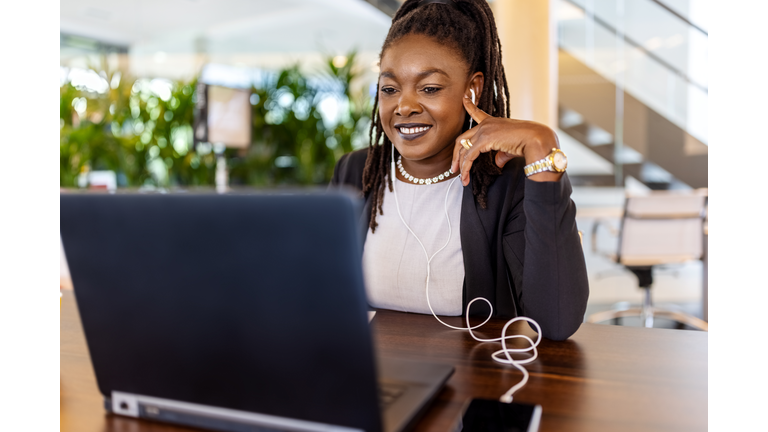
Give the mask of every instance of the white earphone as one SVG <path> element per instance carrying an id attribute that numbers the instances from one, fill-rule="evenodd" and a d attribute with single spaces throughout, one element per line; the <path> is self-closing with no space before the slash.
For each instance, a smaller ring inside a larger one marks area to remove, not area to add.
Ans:
<path id="1" fill-rule="evenodd" d="M 472 331 L 487 323 L 493 316 L 493 307 L 490 301 L 482 297 L 478 297 L 467 303 L 466 318 L 467 327 L 458 327 L 447 324 L 437 317 L 431 305 L 429 297 L 429 283 L 432 259 L 440 252 L 448 246 L 452 233 L 452 229 L 447 208 L 448 197 L 452 186 L 460 177 L 454 178 L 449 185 L 445 196 L 444 209 L 445 216 L 448 223 L 448 238 L 443 246 L 430 257 L 423 244 L 403 218 L 397 197 L 397 180 L 395 172 L 394 145 L 392 145 L 391 158 L 391 176 L 393 188 L 393 194 L 398 214 L 402 222 L 421 247 L 427 259 L 427 274 L 425 291 L 427 303 L 434 318 L 447 327 L 457 330 L 468 330 L 472 338 L 480 342 L 501 342 L 503 348 L 491 354 L 494 361 L 515 366 L 523 373 L 523 379 L 501 396 L 500 401 L 506 403 L 511 403 L 513 394 L 527 383 L 529 375 L 527 371 L 522 365 L 535 361 L 538 355 L 537 347 L 541 340 L 542 334 L 541 329 L 537 322 L 530 318 L 521 316 L 509 320 L 503 328 L 501 337 L 492 339 L 482 339 L 476 336 Z M 475 326 L 470 326 L 469 319 L 469 311 L 473 303 L 479 300 L 485 301 L 489 305 L 490 309 L 488 318 L 480 324 Z M 535 326 L 538 337 L 535 342 L 525 335 L 506 335 L 507 328 L 513 323 L 520 320 L 528 321 Z M 531 345 L 526 348 L 507 348 L 505 340 L 517 338 L 525 339 Z M 530 351 L 534 354 L 527 359 L 517 360 L 512 358 L 511 353 L 521 353 Z M 474 90 L 472 93 L 474 103 Z"/>
<path id="2" fill-rule="evenodd" d="M 471 88 L 470 87 L 471 97 L 472 103 L 475 104 L 475 98 L 476 98 L 474 90 Z M 470 115 L 470 121 L 469 126 L 470 130 L 472 127 L 473 119 Z"/>

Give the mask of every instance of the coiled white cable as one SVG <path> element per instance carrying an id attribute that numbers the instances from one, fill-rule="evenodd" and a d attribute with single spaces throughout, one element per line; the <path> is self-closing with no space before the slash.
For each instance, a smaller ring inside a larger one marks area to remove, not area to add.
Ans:
<path id="1" fill-rule="evenodd" d="M 429 283 L 432 259 L 448 245 L 452 234 L 452 229 L 447 209 L 448 197 L 452 186 L 460 177 L 455 178 L 449 183 L 444 202 L 444 213 L 449 226 L 448 237 L 445 244 L 430 256 L 422 242 L 405 221 L 402 215 L 397 197 L 396 186 L 397 180 L 395 171 L 394 152 L 394 146 L 392 146 L 391 159 L 391 177 L 393 184 L 393 193 L 399 217 L 404 225 L 417 241 L 425 254 L 427 261 L 427 271 L 425 292 L 427 303 L 434 318 L 446 327 L 457 330 L 468 330 L 472 338 L 480 342 L 501 342 L 503 348 L 492 354 L 493 361 L 514 366 L 523 373 L 523 379 L 500 397 L 500 402 L 511 403 L 513 399 L 513 394 L 527 383 L 530 374 L 522 365 L 535 361 L 538 355 L 537 347 L 541 340 L 541 329 L 536 321 L 527 317 L 517 317 L 510 320 L 503 327 L 501 337 L 490 339 L 478 338 L 473 331 L 487 323 L 493 317 L 493 307 L 490 301 L 482 297 L 477 297 L 468 303 L 466 314 L 467 327 L 458 327 L 447 324 L 436 315 L 431 305 L 429 294 Z M 490 308 L 489 316 L 482 323 L 471 327 L 469 320 L 469 311 L 473 303 L 479 300 L 485 301 Z M 535 326 L 538 336 L 535 342 L 525 335 L 506 335 L 506 331 L 510 325 L 518 321 L 527 321 Z M 531 345 L 524 348 L 507 348 L 506 343 L 508 339 L 524 339 Z M 513 358 L 511 353 L 524 353 L 533 351 L 532 357 L 519 360 Z"/>

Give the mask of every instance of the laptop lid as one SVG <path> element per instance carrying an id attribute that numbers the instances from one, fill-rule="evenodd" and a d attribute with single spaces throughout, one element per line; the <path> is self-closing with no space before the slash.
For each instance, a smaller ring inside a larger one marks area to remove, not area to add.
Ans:
<path id="1" fill-rule="evenodd" d="M 60 199 L 60 228 L 84 330 L 100 392 L 107 398 L 117 394 L 135 394 L 201 405 L 373 431 L 381 430 L 372 342 L 367 322 L 367 308 L 361 266 L 361 244 L 356 226 L 355 200 L 341 194 L 247 195 L 64 195 Z"/>

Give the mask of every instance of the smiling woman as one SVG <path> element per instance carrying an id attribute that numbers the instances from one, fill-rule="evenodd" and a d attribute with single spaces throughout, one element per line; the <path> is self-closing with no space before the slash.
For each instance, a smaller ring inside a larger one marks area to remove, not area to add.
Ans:
<path id="1" fill-rule="evenodd" d="M 385 51 L 381 60 L 381 71 L 379 83 L 379 111 L 382 128 L 404 159 L 403 165 L 416 177 L 431 177 L 434 173 L 444 171 L 449 164 L 453 154 L 452 146 L 448 145 L 462 132 L 466 112 L 461 103 L 467 86 L 468 66 L 459 54 L 428 36 L 417 34 L 412 34 L 403 37 Z M 482 73 L 477 73 L 478 79 L 482 79 Z"/>
<path id="2" fill-rule="evenodd" d="M 509 110 L 508 88 L 501 60 L 501 48 L 490 8 L 485 0 L 406 0 L 396 14 L 380 55 L 380 72 L 372 118 L 369 148 L 345 155 L 336 166 L 332 184 L 358 187 L 365 202 L 363 218 L 366 227 L 363 260 L 369 303 L 374 307 L 440 315 L 488 315 L 488 308 L 468 305 L 477 297 L 486 299 L 496 317 L 528 316 L 539 322 L 544 338 L 567 339 L 582 323 L 588 295 L 586 268 L 575 221 L 575 207 L 570 198 L 571 186 L 564 172 L 567 162 L 554 132 L 543 124 L 507 118 Z"/>

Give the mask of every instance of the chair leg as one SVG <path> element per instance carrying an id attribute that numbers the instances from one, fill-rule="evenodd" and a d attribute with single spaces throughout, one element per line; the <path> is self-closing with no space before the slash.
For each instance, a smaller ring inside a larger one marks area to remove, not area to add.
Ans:
<path id="1" fill-rule="evenodd" d="M 611 320 L 615 323 L 624 317 L 640 317 L 641 323 L 644 327 L 651 328 L 653 327 L 655 317 L 659 317 L 672 320 L 701 330 L 708 331 L 708 326 L 707 322 L 692 316 L 683 313 L 654 308 L 651 296 L 651 287 L 653 282 L 652 271 L 651 267 L 626 267 L 638 277 L 639 286 L 644 290 L 644 295 L 643 304 L 638 308 L 617 307 L 613 310 L 598 312 L 587 317 L 586 322 L 595 323 Z"/>
<path id="2" fill-rule="evenodd" d="M 613 310 L 618 311 L 624 311 L 629 309 L 630 307 L 630 303 L 625 301 L 624 301 L 614 304 Z M 611 320 L 611 325 L 622 326 L 623 324 L 623 320 L 622 316 L 617 316 Z"/>
<path id="3" fill-rule="evenodd" d="M 708 323 L 698 318 L 679 312 L 666 310 L 662 309 L 654 308 L 652 318 L 658 317 L 668 319 L 704 331 L 708 331 Z M 593 314 L 586 318 L 586 322 L 591 323 L 596 323 L 626 317 L 640 317 L 643 324 L 647 321 L 643 321 L 645 312 L 644 308 L 631 308 L 618 311 L 614 310 L 599 312 Z"/>
<path id="4" fill-rule="evenodd" d="M 650 290 L 650 286 L 643 286 L 642 288 L 644 291 L 644 299 L 642 307 L 641 320 L 645 328 L 652 328 L 654 320 L 654 313 L 651 296 Z"/>
<path id="5" fill-rule="evenodd" d="M 591 323 L 596 323 L 611 320 L 616 320 L 620 319 L 624 317 L 637 317 L 641 315 L 642 311 L 640 308 L 631 308 L 629 309 L 615 310 L 611 310 L 599 312 L 593 314 L 587 317 L 586 322 Z"/>
<path id="6" fill-rule="evenodd" d="M 695 317 L 681 312 L 664 310 L 662 309 L 655 309 L 655 316 L 668 319 L 674 321 L 705 331 L 708 331 L 708 324 L 707 322 Z"/>

